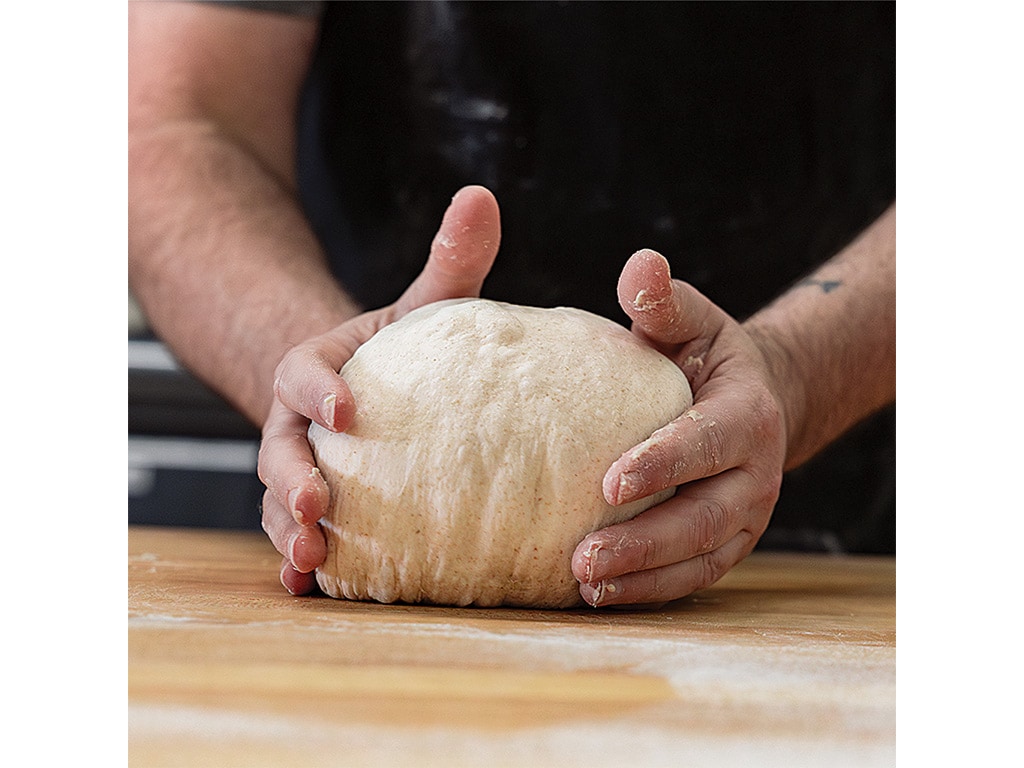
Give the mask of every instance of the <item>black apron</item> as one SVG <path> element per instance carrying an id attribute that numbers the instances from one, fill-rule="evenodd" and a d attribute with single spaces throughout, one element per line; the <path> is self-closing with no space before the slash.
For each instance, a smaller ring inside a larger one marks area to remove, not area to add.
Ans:
<path id="1" fill-rule="evenodd" d="M 328 3 L 300 117 L 299 179 L 303 204 L 340 280 L 367 309 L 392 302 L 421 270 L 444 209 L 459 186 L 482 183 L 495 193 L 502 211 L 502 245 L 483 295 L 524 305 L 580 307 L 627 323 L 616 299 L 615 283 L 626 258 L 642 247 L 655 248 L 670 260 L 674 276 L 689 282 L 739 320 L 749 316 L 847 243 L 895 199 L 895 3 L 424 2 L 420 3 Z M 861 424 L 808 465 L 789 474 L 763 546 L 889 552 L 895 549 L 895 407 Z"/>

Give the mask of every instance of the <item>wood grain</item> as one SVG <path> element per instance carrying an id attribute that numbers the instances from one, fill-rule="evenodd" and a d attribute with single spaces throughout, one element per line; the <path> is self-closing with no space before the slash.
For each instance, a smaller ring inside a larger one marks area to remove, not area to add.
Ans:
<path id="1" fill-rule="evenodd" d="M 132 766 L 449 765 L 680 765 L 695 761 L 732 765 L 892 765 L 895 761 L 895 561 L 889 558 L 754 554 L 708 590 L 657 609 L 545 611 L 391 606 L 287 595 L 277 580 L 280 558 L 261 534 L 170 529 L 129 528 L 129 759 Z"/>

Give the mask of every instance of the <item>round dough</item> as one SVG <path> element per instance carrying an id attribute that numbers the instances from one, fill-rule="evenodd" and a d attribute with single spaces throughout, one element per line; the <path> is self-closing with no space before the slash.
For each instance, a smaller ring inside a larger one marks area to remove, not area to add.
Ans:
<path id="1" fill-rule="evenodd" d="M 693 402 L 688 382 L 678 367 L 614 322 L 575 308 L 540 309 L 477 299 L 455 299 L 425 306 L 384 328 L 358 349 L 341 371 L 354 396 L 358 411 L 348 432 L 335 434 L 313 424 L 309 433 L 319 467 L 331 490 L 331 509 L 321 522 L 328 542 L 327 560 L 317 572 L 318 584 L 329 596 L 363 600 L 481 606 L 569 607 L 582 603 L 569 563 L 576 546 L 589 532 L 629 518 L 673 494 L 674 488 L 616 508 L 605 502 L 602 491 L 603 474 L 620 455 L 681 414 Z"/>

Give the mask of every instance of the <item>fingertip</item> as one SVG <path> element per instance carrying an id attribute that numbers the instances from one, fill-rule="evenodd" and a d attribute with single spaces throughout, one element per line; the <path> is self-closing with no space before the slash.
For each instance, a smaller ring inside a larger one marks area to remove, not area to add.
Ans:
<path id="1" fill-rule="evenodd" d="M 326 512 L 330 497 L 329 489 L 319 469 L 314 466 L 310 470 L 304 484 L 290 490 L 287 497 L 288 510 L 294 520 L 301 525 L 308 526 L 315 524 Z"/>
<path id="2" fill-rule="evenodd" d="M 468 185 L 459 189 L 452 198 L 443 221 L 450 213 L 461 218 L 471 218 L 483 224 L 487 224 L 498 221 L 499 206 L 495 195 L 486 187 L 479 185 Z"/>
<path id="3" fill-rule="evenodd" d="M 442 266 L 451 263 L 461 268 L 471 267 L 473 272 L 482 269 L 485 275 L 497 253 L 500 243 L 500 211 L 496 197 L 490 190 L 483 186 L 471 185 L 462 188 L 455 194 L 442 219 L 442 223 L 432 243 L 431 254 L 434 260 Z"/>
<path id="4" fill-rule="evenodd" d="M 666 278 L 670 277 L 670 265 L 668 261 L 660 252 L 647 248 L 642 248 L 635 252 L 631 258 L 636 263 L 652 269 L 656 269 L 663 272 Z"/>
<path id="5" fill-rule="evenodd" d="M 570 563 L 570 569 L 575 579 L 582 584 L 589 581 L 590 561 L 590 548 L 592 544 L 591 538 L 588 536 L 579 543 L 573 553 Z"/>
<path id="6" fill-rule="evenodd" d="M 290 433 L 297 427 L 290 413 L 300 415 L 331 431 L 341 431 L 351 422 L 356 406 L 352 392 L 338 371 L 356 350 L 358 344 L 352 343 L 350 335 L 338 334 L 333 337 L 328 333 L 314 340 L 297 345 L 288 352 L 279 364 L 273 387 L 275 404 L 282 413 L 274 420 L 281 434 Z"/>
<path id="7" fill-rule="evenodd" d="M 349 395 L 341 399 L 337 402 L 335 413 L 335 419 L 334 424 L 336 431 L 341 432 L 347 429 L 353 423 L 357 410 L 357 406 L 346 384 L 346 391 Z"/>
<path id="8" fill-rule="evenodd" d="M 601 539 L 591 534 L 579 544 L 574 552 L 571 564 L 571 569 L 574 576 L 581 584 L 591 584 L 594 580 L 602 575 L 604 562 L 605 546 Z"/>
<path id="9" fill-rule="evenodd" d="M 602 481 L 602 492 L 607 503 L 613 506 L 620 506 L 643 496 L 646 489 L 646 484 L 642 475 L 634 466 L 634 460 L 644 449 L 646 442 L 628 452 L 609 469 Z"/>
<path id="10" fill-rule="evenodd" d="M 624 267 L 618 285 L 618 297 L 620 305 L 633 322 L 633 330 L 657 347 L 660 344 L 681 344 L 691 341 L 699 334 L 714 334 L 722 322 L 722 313 L 705 298 L 690 285 L 672 278 L 668 262 L 661 254 L 647 248 L 634 254 Z"/>
<path id="11" fill-rule="evenodd" d="M 611 607 L 614 602 L 623 600 L 619 594 L 621 588 L 618 580 L 609 579 L 580 585 L 580 594 L 584 601 L 592 607 Z"/>
<path id="12" fill-rule="evenodd" d="M 602 483 L 602 490 L 605 501 L 612 506 L 619 506 L 618 498 L 620 483 L 620 472 L 613 466 L 604 477 Z"/>
<path id="13" fill-rule="evenodd" d="M 601 584 L 580 583 L 579 592 L 583 600 L 592 607 L 599 607 L 603 593 Z"/>
<path id="14" fill-rule="evenodd" d="M 633 254 L 623 268 L 617 287 L 619 301 L 624 311 L 636 320 L 637 313 L 646 312 L 656 308 L 672 297 L 672 287 L 670 265 L 663 255 L 651 249 L 641 249 Z"/>
<path id="15" fill-rule="evenodd" d="M 301 596 L 310 594 L 317 589 L 317 584 L 315 572 L 304 573 L 296 570 L 286 558 L 283 560 L 280 572 L 280 582 L 289 593 L 295 596 Z"/>
<path id="16" fill-rule="evenodd" d="M 466 185 L 458 190 L 452 198 L 452 203 L 458 202 L 463 203 L 471 202 L 477 205 L 488 207 L 492 207 L 496 210 L 498 206 L 496 197 L 487 187 L 480 185 Z"/>
<path id="17" fill-rule="evenodd" d="M 336 390 L 327 392 L 319 401 L 314 416 L 315 421 L 327 430 L 334 432 L 342 432 L 352 423 L 356 410 L 356 405 L 350 390 L 345 382 L 341 380 L 340 385 Z"/>
<path id="18" fill-rule="evenodd" d="M 318 529 L 303 530 L 293 533 L 289 539 L 287 555 L 292 567 L 299 573 L 311 573 L 324 562 L 326 555 L 326 544 Z"/>
<path id="19" fill-rule="evenodd" d="M 336 393 L 330 392 L 322 397 L 316 408 L 316 420 L 318 424 L 331 431 L 338 431 L 335 425 L 338 398 Z"/>

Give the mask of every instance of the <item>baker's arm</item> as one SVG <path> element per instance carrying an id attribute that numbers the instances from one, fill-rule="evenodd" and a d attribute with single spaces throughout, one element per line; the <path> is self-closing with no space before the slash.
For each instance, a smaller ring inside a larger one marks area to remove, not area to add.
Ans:
<path id="1" fill-rule="evenodd" d="M 605 476 L 603 490 L 608 503 L 621 504 L 678 485 L 676 496 L 629 521 L 591 534 L 579 544 L 571 562 L 584 598 L 594 605 L 660 602 L 681 597 L 712 584 L 751 551 L 766 528 L 779 493 L 783 471 L 805 461 L 862 418 L 895 399 L 895 205 L 844 250 L 809 277 L 741 325 L 688 284 L 670 278 L 667 261 L 652 251 L 639 252 L 627 263 L 619 282 L 619 301 L 633 321 L 633 331 L 677 362 L 692 383 L 694 407 L 616 461 Z"/>
<path id="2" fill-rule="evenodd" d="M 787 449 L 785 470 L 802 464 L 863 418 L 896 399 L 896 209 L 894 203 L 881 217 L 835 257 L 742 325 L 764 351 L 787 417 Z"/>
<path id="3" fill-rule="evenodd" d="M 317 472 L 306 434 L 310 418 L 331 430 L 344 429 L 357 406 L 337 372 L 354 349 L 380 327 L 414 307 L 441 299 L 478 294 L 501 240 L 497 203 L 487 190 L 471 187 L 457 194 L 443 220 L 423 272 L 394 305 L 363 314 L 330 273 L 323 254 L 296 201 L 294 165 L 296 106 L 317 33 L 314 20 L 202 3 L 130 3 L 129 8 L 129 281 L 154 327 L 184 363 L 263 428 L 258 471 L 267 488 L 263 498 L 263 527 L 284 559 L 280 578 L 289 591 L 302 593 L 316 585 L 311 572 L 326 556 L 325 544 L 316 522 L 326 509 L 328 489 Z"/>
<path id="4" fill-rule="evenodd" d="M 272 400 L 275 367 L 289 347 L 339 324 L 359 311 L 330 274 L 317 240 L 297 205 L 294 170 L 296 106 L 318 29 L 313 18 L 251 11 L 208 3 L 129 2 L 129 284 L 154 328 L 181 361 L 255 423 L 262 426 Z"/>

